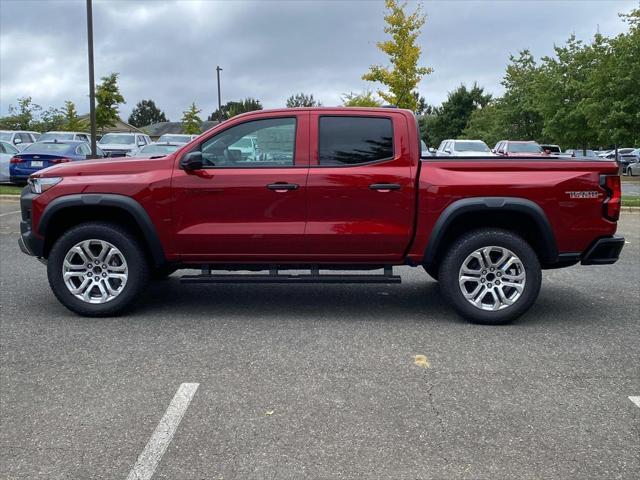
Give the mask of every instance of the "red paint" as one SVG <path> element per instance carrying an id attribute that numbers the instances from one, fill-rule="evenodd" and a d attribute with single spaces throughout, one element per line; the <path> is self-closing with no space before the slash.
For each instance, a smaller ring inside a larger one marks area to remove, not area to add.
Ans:
<path id="1" fill-rule="evenodd" d="M 173 154 L 160 159 L 119 159 L 72 162 L 40 171 L 37 176 L 64 176 L 64 181 L 34 199 L 32 217 L 35 230 L 46 204 L 59 196 L 82 193 L 110 193 L 131 196 L 145 208 L 156 228 L 168 259 L 187 263 L 224 262 L 390 263 L 420 262 L 437 219 L 447 206 L 459 199 L 484 196 L 516 197 L 531 200 L 543 209 L 553 229 L 559 252 L 582 252 L 598 237 L 613 235 L 617 223 L 604 217 L 605 210 L 613 214 L 619 202 L 619 183 L 616 195 L 615 180 L 611 181 L 612 196 L 600 183 L 600 175 L 616 175 L 617 167 L 614 161 L 587 162 L 554 158 L 528 161 L 503 159 L 469 160 L 435 159 L 420 161 L 416 121 L 411 112 L 397 109 L 313 108 L 253 112 L 236 117 L 214 128 Z M 231 126 L 250 120 L 296 116 L 295 166 L 283 168 L 223 168 L 186 172 L 178 167 L 180 158 L 200 142 Z M 318 167 L 318 119 L 320 115 L 365 115 L 391 118 L 394 126 L 394 159 L 358 166 L 338 167 Z M 269 190 L 265 186 L 279 182 L 298 184 L 299 188 L 287 191 Z M 598 198 L 570 198 L 568 191 L 598 191 Z M 400 190 L 373 190 L 368 187 L 375 183 L 400 184 Z"/>

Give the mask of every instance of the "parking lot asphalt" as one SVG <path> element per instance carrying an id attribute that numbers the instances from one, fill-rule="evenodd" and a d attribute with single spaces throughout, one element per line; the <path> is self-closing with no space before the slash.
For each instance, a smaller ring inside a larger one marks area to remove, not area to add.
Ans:
<path id="1" fill-rule="evenodd" d="M 154 479 L 359 479 L 640 478 L 640 408 L 628 397 L 640 395 L 640 213 L 624 213 L 618 231 L 629 240 L 617 265 L 545 271 L 541 296 L 529 313 L 512 325 L 497 328 L 467 324 L 441 301 L 438 285 L 421 270 L 401 267 L 402 285 L 180 285 L 177 276 L 152 284 L 133 312 L 119 318 L 89 319 L 71 314 L 56 301 L 48 286 L 44 265 L 19 253 L 17 203 L 0 203 L 0 365 L 1 379 L 0 478 L 127 479 L 152 436 L 165 442 L 166 449 L 155 470 Z M 171 400 L 183 383 L 199 384 L 180 414 L 172 437 L 162 427 Z"/>

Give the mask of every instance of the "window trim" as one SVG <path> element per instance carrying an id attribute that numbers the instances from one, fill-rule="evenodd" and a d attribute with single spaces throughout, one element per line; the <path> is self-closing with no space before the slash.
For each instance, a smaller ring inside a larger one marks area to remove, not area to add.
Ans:
<path id="1" fill-rule="evenodd" d="M 310 165 L 297 165 L 296 162 L 297 140 L 298 132 L 298 115 L 283 115 L 271 117 L 250 119 L 244 122 L 239 122 L 229 126 L 229 127 L 219 131 L 198 143 L 194 148 L 185 153 L 186 154 L 196 151 L 202 152 L 202 145 L 210 140 L 227 131 L 235 127 L 249 123 L 261 121 L 283 119 L 294 119 L 294 134 L 293 149 L 292 164 L 283 166 L 256 166 L 249 167 L 227 166 L 203 166 L 203 170 L 212 170 L 216 169 L 221 170 L 230 170 L 228 169 L 243 170 L 258 169 L 262 170 L 271 168 L 274 169 L 308 168 Z"/>
<path id="2" fill-rule="evenodd" d="M 326 115 L 318 115 L 317 132 L 317 164 L 309 166 L 312 168 L 350 168 L 388 162 L 396 159 L 395 138 L 396 140 L 394 125 L 394 117 L 390 116 L 374 115 L 345 115 L 330 114 Z M 320 120 L 323 118 L 362 118 L 385 119 L 391 121 L 392 133 L 392 156 L 380 159 L 354 164 L 332 165 L 320 165 L 320 143 L 321 139 L 320 124 Z"/>

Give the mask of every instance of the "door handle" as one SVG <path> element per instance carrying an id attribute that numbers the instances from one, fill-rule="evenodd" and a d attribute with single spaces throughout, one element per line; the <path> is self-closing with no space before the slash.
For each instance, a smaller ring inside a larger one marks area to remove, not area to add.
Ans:
<path id="1" fill-rule="evenodd" d="M 382 192 L 388 192 L 394 190 L 398 190 L 402 189 L 400 184 L 390 183 L 378 183 L 376 184 L 371 184 L 369 187 L 370 189 L 375 190 Z"/>
<path id="2" fill-rule="evenodd" d="M 299 185 L 290 183 L 278 182 L 279 183 L 267 184 L 266 188 L 273 191 L 281 193 L 292 190 L 295 190 L 299 188 Z"/>

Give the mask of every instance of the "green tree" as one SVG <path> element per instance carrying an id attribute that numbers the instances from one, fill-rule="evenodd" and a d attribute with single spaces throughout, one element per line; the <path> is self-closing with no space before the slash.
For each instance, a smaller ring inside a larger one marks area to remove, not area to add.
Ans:
<path id="1" fill-rule="evenodd" d="M 124 98 L 120 92 L 117 82 L 118 73 L 112 73 L 109 75 L 101 78 L 101 83 L 96 86 L 96 129 L 101 132 L 107 127 L 114 126 L 118 118 L 120 104 L 126 103 Z"/>
<path id="2" fill-rule="evenodd" d="M 182 133 L 187 134 L 193 135 L 201 133 L 201 127 L 202 121 L 198 114 L 202 111 L 196 107 L 195 102 L 193 102 L 189 109 L 183 112 L 182 123 Z"/>
<path id="3" fill-rule="evenodd" d="M 459 138 L 465 129 L 472 114 L 475 110 L 483 108 L 487 106 L 491 99 L 491 94 L 485 94 L 483 88 L 474 83 L 473 87 L 469 89 L 463 84 L 453 91 L 449 93 L 447 99 L 435 113 L 435 117 L 431 122 L 429 135 L 433 145 L 437 145 L 443 140 L 450 138 Z"/>
<path id="4" fill-rule="evenodd" d="M 222 119 L 222 120 L 230 118 L 239 114 L 257 110 L 262 110 L 263 108 L 261 102 L 257 99 L 248 97 L 243 100 L 237 101 L 232 101 L 228 102 L 222 106 L 222 113 L 217 108 L 208 118 L 210 121 Z"/>
<path id="5" fill-rule="evenodd" d="M 389 104 L 415 111 L 418 103 L 414 93 L 421 79 L 432 72 L 431 68 L 418 66 L 421 50 L 416 41 L 426 20 L 426 16 L 422 13 L 420 5 L 412 14 L 405 13 L 406 3 L 398 4 L 397 0 L 386 0 L 387 13 L 384 17 L 386 24 L 384 32 L 391 35 L 391 39 L 383 42 L 377 42 L 377 47 L 388 56 L 391 66 L 372 65 L 367 73 L 362 76 L 363 80 L 380 83 L 388 87 L 388 91 L 379 90 L 378 95 Z"/>
<path id="6" fill-rule="evenodd" d="M 291 96 L 287 99 L 286 104 L 286 108 L 305 107 L 317 107 L 321 106 L 321 103 L 315 100 L 313 94 L 307 95 L 301 92 Z"/>
<path id="7" fill-rule="evenodd" d="M 168 121 L 164 112 L 158 108 L 153 100 L 149 99 L 147 100 L 143 100 L 137 103 L 129 116 L 128 123 L 138 128 L 161 122 L 166 122 Z"/>
<path id="8" fill-rule="evenodd" d="M 32 98 L 30 96 L 18 98 L 18 106 L 9 105 L 7 116 L 0 118 L 0 128 L 10 130 L 34 130 L 34 123 L 36 123 L 36 119 L 42 109 L 40 105 L 33 103 Z"/>
<path id="9" fill-rule="evenodd" d="M 54 107 L 50 107 L 41 113 L 38 120 L 32 123 L 32 130 L 44 132 L 55 130 L 63 130 L 63 128 L 65 121 L 64 111 Z"/>
<path id="10" fill-rule="evenodd" d="M 505 133 L 502 114 L 503 110 L 503 99 L 498 99 L 491 102 L 482 108 L 476 109 L 472 112 L 466 126 L 461 135 L 463 138 L 483 140 L 491 148 L 499 141 L 506 138 L 519 138 L 517 137 L 510 137 Z"/>
<path id="11" fill-rule="evenodd" d="M 65 106 L 62 113 L 63 115 L 63 122 L 60 129 L 66 131 L 74 131 L 79 132 L 86 131 L 89 127 L 88 122 L 78 116 L 75 105 L 71 100 L 65 101 Z"/>
<path id="12" fill-rule="evenodd" d="M 375 98 L 373 93 L 367 90 L 359 94 L 352 92 L 342 95 L 343 106 L 348 107 L 379 107 L 383 104 L 379 100 Z"/>

